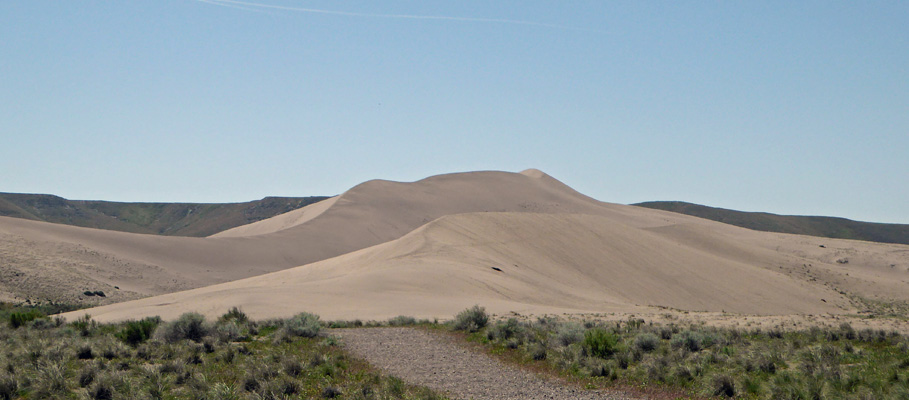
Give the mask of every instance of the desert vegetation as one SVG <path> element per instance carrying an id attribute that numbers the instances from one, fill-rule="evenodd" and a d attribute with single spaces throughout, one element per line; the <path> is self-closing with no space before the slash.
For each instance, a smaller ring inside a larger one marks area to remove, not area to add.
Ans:
<path id="1" fill-rule="evenodd" d="M 632 204 L 637 206 L 674 212 L 703 218 L 760 231 L 789 233 L 834 238 L 859 240 L 888 243 L 909 244 L 909 225 L 864 222 L 835 217 L 779 215 L 762 212 L 745 212 L 712 207 L 677 201 L 655 201 Z"/>
<path id="2" fill-rule="evenodd" d="M 700 325 L 653 325 L 636 318 L 621 322 L 567 321 L 550 318 L 539 318 L 533 321 L 520 321 L 514 318 L 499 321 L 477 329 L 468 329 L 456 319 L 450 327 L 468 332 L 467 338 L 485 345 L 490 352 L 513 362 L 546 370 L 594 387 L 626 386 L 670 391 L 698 397 L 727 397 L 749 399 L 909 399 L 909 339 L 895 332 L 868 329 L 856 330 L 846 323 L 834 329 L 813 328 L 799 331 L 717 328 Z M 478 310 L 472 309 L 461 314 L 475 314 Z"/>
<path id="3" fill-rule="evenodd" d="M 846 323 L 831 329 L 814 328 L 798 331 L 775 329 L 718 328 L 697 324 L 653 324 L 637 318 L 624 321 L 573 321 L 547 317 L 519 320 L 514 318 L 495 320 L 479 305 L 461 312 L 446 324 L 401 315 L 384 322 L 323 321 L 315 314 L 301 313 L 287 319 L 252 321 L 236 307 L 213 322 L 193 312 L 167 323 L 156 317 L 113 324 L 100 324 L 86 316 L 71 322 L 44 315 L 53 309 L 26 307 L 0 309 L 0 344 L 0 399 L 75 398 L 100 399 L 130 398 L 167 399 L 193 398 L 210 399 L 380 398 L 431 399 L 442 397 L 428 389 L 411 386 L 396 378 L 382 375 L 365 363 L 346 354 L 337 339 L 326 333 L 325 328 L 355 328 L 377 326 L 419 326 L 425 329 L 455 331 L 507 361 L 565 377 L 588 387 L 629 387 L 684 396 L 754 399 L 909 399 L 909 339 L 895 332 L 868 329 L 856 330 Z"/>
<path id="4" fill-rule="evenodd" d="M 327 198 L 323 196 L 301 197 L 269 197 L 259 200 L 241 203 L 134 203 L 99 201 L 70 200 L 51 195 L 35 194 L 0 193 L 0 216 L 4 216 L 69 225 L 127 232 L 175 236 L 187 236 L 204 237 L 231 228 L 265 219 L 321 201 Z"/>
<path id="5" fill-rule="evenodd" d="M 5 313 L 0 329 L 0 399 L 301 399 L 324 398 L 373 399 L 433 399 L 441 397 L 427 389 L 407 385 L 399 379 L 381 375 L 362 361 L 349 357 L 332 337 L 325 334 L 318 316 L 303 313 L 284 320 L 252 321 L 239 309 L 233 309 L 215 321 L 208 321 L 200 314 L 188 313 L 171 322 L 162 322 L 158 317 L 113 324 L 99 324 L 87 316 L 71 322 L 46 316 L 39 310 L 19 310 Z"/>

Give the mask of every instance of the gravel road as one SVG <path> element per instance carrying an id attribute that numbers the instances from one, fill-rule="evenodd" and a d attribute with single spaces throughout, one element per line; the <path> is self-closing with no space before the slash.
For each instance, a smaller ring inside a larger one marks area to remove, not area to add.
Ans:
<path id="1" fill-rule="evenodd" d="M 418 329 L 393 327 L 387 328 L 336 329 L 329 334 L 340 337 L 347 350 L 389 374 L 400 378 L 409 383 L 425 386 L 444 393 L 455 399 L 601 399 L 622 400 L 634 398 L 622 393 L 611 393 L 590 391 L 564 385 L 529 372 L 506 365 L 484 354 L 456 345 L 451 339 Z"/>

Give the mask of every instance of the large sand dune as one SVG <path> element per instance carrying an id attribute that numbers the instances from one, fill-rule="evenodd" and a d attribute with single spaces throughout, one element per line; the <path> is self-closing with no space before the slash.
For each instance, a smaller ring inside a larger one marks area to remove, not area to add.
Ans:
<path id="1" fill-rule="evenodd" d="M 770 315 L 855 313 L 863 306 L 861 298 L 889 301 L 909 301 L 909 246 L 758 232 L 684 215 L 650 209 L 599 202 L 581 194 L 538 170 L 519 173 L 483 172 L 442 175 L 411 183 L 369 181 L 330 200 L 207 238 L 181 238 L 128 234 L 0 218 L 0 252 L 7 293 L 43 281 L 44 290 L 79 294 L 93 285 L 121 286 L 110 299 L 116 301 L 151 295 L 155 296 L 72 313 L 68 317 L 89 313 L 101 321 L 157 315 L 170 319 L 192 309 L 214 317 L 237 305 L 256 318 L 288 316 L 301 311 L 316 312 L 326 318 L 378 319 L 402 314 L 445 318 L 470 305 L 481 304 L 495 312 L 546 313 L 632 312 L 674 309 Z"/>
<path id="2" fill-rule="evenodd" d="M 589 198 L 537 170 L 529 170 L 522 173 L 480 172 L 441 175 L 410 183 L 370 180 L 334 198 L 259 222 L 229 230 L 210 238 L 163 237 L 83 228 L 0 217 L 0 291 L 0 299 L 47 299 L 59 301 L 100 301 L 82 295 L 83 290 L 102 290 L 109 296 L 102 301 L 110 302 L 166 293 L 231 281 L 319 261 L 396 239 L 426 223 L 446 215 L 482 211 L 550 213 L 611 213 L 619 220 L 627 207 L 605 204 Z M 666 221 L 636 217 L 635 222 L 660 226 Z"/>
<path id="3" fill-rule="evenodd" d="M 757 235 L 748 242 L 731 245 L 721 240 L 728 235 L 751 236 L 751 232 L 732 227 L 690 224 L 679 230 L 631 227 L 603 216 L 573 214 L 495 213 L 470 213 L 440 218 L 397 240 L 324 261 L 248 279 L 188 291 L 102 307 L 86 311 L 99 320 L 115 320 L 155 315 L 169 319 L 187 311 L 198 311 L 212 317 L 222 314 L 231 306 L 239 306 L 255 318 L 284 317 L 303 311 L 315 312 L 329 319 L 380 319 L 402 314 L 430 318 L 446 318 L 473 304 L 482 304 L 495 313 L 518 312 L 524 314 L 566 313 L 645 312 L 660 308 L 771 315 L 838 313 L 855 313 L 852 303 L 826 282 L 795 274 L 790 269 L 770 266 L 790 263 L 790 253 L 767 249 L 810 238 L 788 235 L 777 236 Z M 721 242 L 716 246 L 706 239 L 712 237 Z M 85 312 L 70 313 L 71 318 Z"/>

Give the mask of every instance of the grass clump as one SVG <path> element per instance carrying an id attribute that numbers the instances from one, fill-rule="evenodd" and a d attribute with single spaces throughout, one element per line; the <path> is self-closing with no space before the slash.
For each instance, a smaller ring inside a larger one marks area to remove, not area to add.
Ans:
<path id="1" fill-rule="evenodd" d="M 17 397 L 19 386 L 18 381 L 15 376 L 5 373 L 0 376 L 0 400 L 11 400 Z"/>
<path id="2" fill-rule="evenodd" d="M 388 325 L 393 326 L 410 326 L 415 325 L 419 322 L 413 317 L 401 315 L 402 316 L 397 316 L 388 320 Z"/>
<path id="3" fill-rule="evenodd" d="M 650 352 L 655 350 L 659 347 L 660 343 L 660 338 L 654 334 L 649 332 L 644 332 L 636 336 L 634 340 L 634 347 L 639 350 L 643 352 Z"/>
<path id="4" fill-rule="evenodd" d="M 168 323 L 161 327 L 160 331 L 160 337 L 165 341 L 173 343 L 183 340 L 190 340 L 196 342 L 201 342 L 204 337 L 208 335 L 210 331 L 210 327 L 206 324 L 204 316 L 197 313 L 191 312 L 182 314 L 177 320 Z"/>
<path id="5" fill-rule="evenodd" d="M 454 319 L 453 326 L 455 330 L 461 330 L 469 332 L 475 332 L 487 326 L 489 319 L 489 317 L 484 308 L 476 305 L 459 313 Z"/>
<path id="6" fill-rule="evenodd" d="M 710 346 L 713 344 L 714 339 L 710 336 L 694 330 L 685 330 L 673 336 L 671 343 L 673 348 L 686 350 L 690 352 L 697 352 Z"/>
<path id="7" fill-rule="evenodd" d="M 600 358 L 607 358 L 615 354 L 618 349 L 618 336 L 611 332 L 598 328 L 594 328 L 585 332 L 584 336 L 583 345 L 590 355 Z"/>
<path id="8" fill-rule="evenodd" d="M 219 318 L 219 322 L 234 322 L 240 324 L 245 324 L 249 322 L 249 318 L 240 308 L 236 307 L 232 307 L 223 315 Z"/>
<path id="9" fill-rule="evenodd" d="M 12 312 L 9 316 L 9 323 L 12 328 L 18 328 L 34 320 L 44 317 L 44 314 L 38 311 L 34 310 L 28 310 L 30 311 L 16 312 Z"/>
<path id="10" fill-rule="evenodd" d="M 735 383 L 732 377 L 724 374 L 719 374 L 713 378 L 713 395 L 718 396 L 722 396 L 731 398 L 736 395 L 736 390 Z"/>
<path id="11" fill-rule="evenodd" d="M 285 337 L 301 337 L 312 338 L 318 336 L 321 326 L 319 316 L 309 313 L 304 312 L 296 315 L 288 320 L 284 321 L 283 325 L 280 330 Z"/>
<path id="12" fill-rule="evenodd" d="M 154 331 L 161 322 L 160 317 L 151 317 L 136 321 L 127 321 L 122 330 L 115 336 L 129 345 L 135 346 L 144 342 L 151 338 Z"/>
<path id="13" fill-rule="evenodd" d="M 584 339 L 585 329 L 581 324 L 575 323 L 566 323 L 560 325 L 556 332 L 556 337 L 559 344 L 563 346 L 569 346 L 575 343 L 579 343 Z"/>

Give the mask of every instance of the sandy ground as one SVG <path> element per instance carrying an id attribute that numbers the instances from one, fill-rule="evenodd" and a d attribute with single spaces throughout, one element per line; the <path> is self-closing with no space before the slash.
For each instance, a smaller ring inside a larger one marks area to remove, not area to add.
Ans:
<path id="1" fill-rule="evenodd" d="M 379 320 L 399 315 L 445 319 L 476 303 L 497 314 L 643 314 L 659 316 L 669 311 L 715 315 L 717 322 L 730 315 L 768 318 L 826 316 L 834 320 L 852 315 L 905 315 L 909 298 L 909 246 L 758 232 L 675 213 L 599 202 L 581 194 L 537 170 L 520 173 L 484 172 L 442 175 L 411 183 L 371 181 L 357 186 L 336 198 L 209 238 L 181 238 L 138 235 L 0 218 L 0 237 L 7 296 L 26 289 L 36 293 L 81 293 L 86 288 L 119 286 L 122 295 L 110 301 L 151 295 L 155 296 L 72 313 L 69 317 L 87 313 L 104 322 L 158 315 L 168 320 L 190 310 L 214 317 L 237 305 L 254 318 L 286 317 L 302 311 L 314 312 L 326 319 L 356 319 Z"/>

